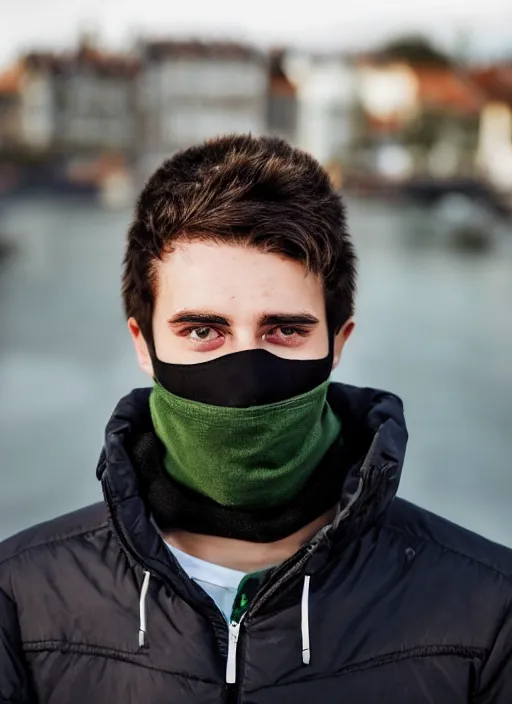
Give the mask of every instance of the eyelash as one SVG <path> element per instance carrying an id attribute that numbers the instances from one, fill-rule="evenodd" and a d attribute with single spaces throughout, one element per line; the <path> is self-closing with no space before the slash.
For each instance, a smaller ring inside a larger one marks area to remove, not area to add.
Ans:
<path id="1" fill-rule="evenodd" d="M 294 334 L 304 337 L 308 335 L 311 331 L 307 329 L 294 326 L 282 325 L 284 326 L 278 326 L 270 330 L 269 333 L 271 333 L 277 330 L 287 329 L 288 330 L 292 330 Z M 289 336 L 284 337 L 291 337 L 291 335 L 287 335 Z"/>
<path id="2" fill-rule="evenodd" d="M 284 329 L 292 330 L 294 334 L 283 336 L 283 340 L 287 338 L 291 339 L 296 335 L 303 337 L 307 337 L 312 331 L 308 329 L 290 325 L 281 325 L 270 329 L 265 335 L 266 336 L 271 335 L 273 332 Z M 223 332 L 214 326 L 210 325 L 197 325 L 185 328 L 179 334 L 185 337 L 188 336 L 193 332 L 197 330 L 207 329 L 215 331 L 219 335 L 223 335 Z M 210 339 L 204 342 L 205 344 L 212 341 Z"/>

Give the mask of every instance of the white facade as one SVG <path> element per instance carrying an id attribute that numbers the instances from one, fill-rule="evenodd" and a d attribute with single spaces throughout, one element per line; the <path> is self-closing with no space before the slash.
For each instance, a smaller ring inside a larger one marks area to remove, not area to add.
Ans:
<path id="1" fill-rule="evenodd" d="M 402 119 L 411 119 L 418 110 L 418 82 L 414 71 L 406 64 L 397 62 L 380 66 L 376 65 L 361 65 L 358 69 L 358 79 L 360 100 L 365 112 L 376 118 L 384 120 L 400 117 Z"/>
<path id="2" fill-rule="evenodd" d="M 28 61 L 24 69 L 20 89 L 20 142 L 30 147 L 44 149 L 56 147 L 74 149 L 110 149 L 125 152 L 132 150 L 135 139 L 135 77 L 126 71 L 105 73 L 95 65 L 90 66 L 77 60 L 55 57 L 43 58 L 32 63 Z"/>
<path id="3" fill-rule="evenodd" d="M 480 166 L 484 171 L 492 184 L 500 190 L 508 194 L 512 194 L 512 107 L 504 103 L 496 102 L 491 102 L 481 111 L 479 141 L 477 159 Z"/>
<path id="4" fill-rule="evenodd" d="M 177 56 L 171 55 L 157 59 L 153 58 L 143 63 L 139 79 L 139 110 L 143 117 L 143 131 L 144 159 L 150 163 L 207 138 L 233 132 L 250 132 L 258 135 L 265 131 L 267 76 L 265 62 L 258 57 L 253 58 Z"/>
<path id="5" fill-rule="evenodd" d="M 313 57 L 302 55 L 289 55 L 286 64 L 287 74 L 296 86 L 298 105 L 297 143 L 300 147 L 310 152 L 322 163 L 326 163 L 333 159 L 339 159 L 347 151 L 352 139 L 352 130 L 353 110 L 357 97 L 355 74 L 353 67 L 342 57 L 337 56 Z"/>
<path id="6" fill-rule="evenodd" d="M 46 72 L 30 72 L 23 77 L 21 88 L 21 139 L 23 143 L 38 148 L 44 148 L 49 147 L 54 137 L 55 127 L 55 109 L 51 78 Z"/>
<path id="7" fill-rule="evenodd" d="M 59 105 L 56 118 L 59 126 L 57 140 L 66 145 L 80 147 L 100 147 L 126 151 L 131 149 L 135 136 L 135 118 L 134 114 L 135 100 L 135 81 L 126 76 L 106 76 L 96 75 L 93 71 L 77 70 L 71 76 L 55 80 L 56 92 L 60 94 Z"/>
<path id="8" fill-rule="evenodd" d="M 256 64 L 238 59 L 182 58 L 169 58 L 148 65 L 144 73 L 144 94 L 150 101 L 154 99 L 158 103 L 174 98 L 200 98 L 206 96 L 215 96 L 221 98 L 250 98 L 261 93 L 265 86 L 266 76 L 261 64 Z"/>

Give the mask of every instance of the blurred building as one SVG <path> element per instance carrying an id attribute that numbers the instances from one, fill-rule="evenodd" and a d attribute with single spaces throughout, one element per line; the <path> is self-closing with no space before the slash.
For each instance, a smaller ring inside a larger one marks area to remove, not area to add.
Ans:
<path id="1" fill-rule="evenodd" d="M 366 149 L 373 157 L 368 164 L 385 175 L 406 176 L 419 172 L 440 178 L 452 177 L 462 172 L 470 175 L 474 170 L 480 117 L 484 102 L 481 92 L 467 71 L 454 64 L 438 62 L 417 62 L 377 55 L 360 57 L 358 64 L 358 85 L 361 109 L 361 127 Z"/>
<path id="2" fill-rule="evenodd" d="M 83 42 L 73 54 L 60 54 L 33 52 L 22 57 L 16 67 L 0 77 L 0 90 L 3 106 L 1 125 L 2 132 L 8 131 L 13 144 L 22 147 L 61 153 L 81 153 L 89 151 L 113 150 L 129 156 L 133 147 L 135 135 L 135 80 L 137 66 L 132 58 L 106 54 Z M 10 84 L 10 93 L 5 88 L 5 83 Z M 8 120 L 4 114 L 8 110 Z"/>
<path id="3" fill-rule="evenodd" d="M 21 70 L 21 65 L 17 64 L 0 75 L 0 149 L 13 145 L 18 143 L 21 137 L 20 120 L 20 91 L 22 71 Z"/>
<path id="4" fill-rule="evenodd" d="M 49 190 L 93 193 L 100 192 L 110 184 L 115 182 L 117 190 L 121 181 L 125 191 L 130 165 L 136 159 L 136 79 L 138 65 L 133 57 L 102 52 L 90 41 L 84 39 L 75 51 L 67 53 L 33 52 L 22 55 L 17 63 L 0 76 L 0 190 Z"/>
<path id="5" fill-rule="evenodd" d="M 281 49 L 270 52 L 269 63 L 266 128 L 269 133 L 282 137 L 292 143 L 296 143 L 297 137 L 298 102 L 296 86 L 291 81 L 285 71 L 286 51 Z"/>
<path id="6" fill-rule="evenodd" d="M 213 136 L 231 132 L 250 132 L 256 135 L 265 132 L 268 71 L 267 56 L 249 46 L 234 43 L 179 41 L 149 41 L 141 46 L 141 69 L 139 77 L 139 110 L 141 122 L 141 153 L 144 157 L 143 171 L 149 172 L 165 157 L 180 149 Z"/>
<path id="7" fill-rule="evenodd" d="M 362 107 L 368 119 L 369 126 L 376 130 L 393 131 L 414 117 L 418 109 L 418 95 L 417 84 L 412 67 L 404 62 L 381 62 L 375 59 L 365 57 L 358 61 L 357 69 L 358 95 Z"/>
<path id="8" fill-rule="evenodd" d="M 419 61 L 391 58 L 377 54 L 361 57 L 358 62 L 358 87 L 361 110 L 361 130 L 364 146 L 371 155 L 367 165 L 385 176 L 406 177 L 418 173 L 441 179 L 468 176 L 478 179 L 485 178 L 497 191 L 512 194 L 512 64 L 499 64 L 469 68 L 452 61 Z"/>
<path id="9" fill-rule="evenodd" d="M 58 55 L 30 54 L 25 57 L 24 102 L 25 132 L 27 141 L 40 146 L 51 146 L 59 150 L 82 151 L 108 149 L 130 154 L 135 136 L 135 79 L 137 67 L 133 59 L 105 54 L 83 43 L 73 55 Z"/>
<path id="10" fill-rule="evenodd" d="M 240 43 L 166 40 L 142 42 L 132 53 L 116 54 L 102 50 L 92 37 L 84 37 L 75 50 L 66 53 L 34 52 L 23 55 L 0 75 L 0 192 L 9 189 L 15 181 L 22 190 L 50 183 L 59 191 L 67 188 L 107 192 L 109 200 L 122 202 L 169 155 L 206 138 L 231 132 L 269 133 L 281 136 L 315 155 L 329 171 L 334 183 L 379 188 L 416 177 L 442 182 L 464 177 L 485 182 L 497 190 L 512 194 L 512 63 L 467 68 L 423 40 L 395 40 L 379 51 L 359 55 L 317 54 L 281 49 L 266 53 Z"/>
<path id="11" fill-rule="evenodd" d="M 297 142 L 300 147 L 309 151 L 325 165 L 335 162 L 343 162 L 350 152 L 353 138 L 354 109 L 356 105 L 357 97 L 356 75 L 351 60 L 344 56 L 336 54 L 318 55 L 291 52 L 287 57 L 285 64 L 286 70 L 297 89 L 298 115 L 297 122 Z"/>
<path id="12" fill-rule="evenodd" d="M 496 64 L 474 69 L 471 74 L 472 79 L 481 91 L 484 97 L 484 104 L 481 114 L 477 160 L 479 165 L 492 184 L 508 194 L 512 194 L 512 64 Z"/>

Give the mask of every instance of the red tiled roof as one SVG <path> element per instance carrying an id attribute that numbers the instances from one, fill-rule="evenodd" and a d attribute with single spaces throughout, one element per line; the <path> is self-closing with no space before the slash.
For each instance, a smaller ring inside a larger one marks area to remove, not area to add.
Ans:
<path id="1" fill-rule="evenodd" d="M 143 54 L 147 60 L 159 60 L 170 57 L 175 58 L 219 58 L 264 61 L 264 54 L 251 46 L 230 42 L 205 42 L 190 40 L 159 40 L 146 42 L 143 47 Z"/>
<path id="2" fill-rule="evenodd" d="M 469 114 L 478 113 L 483 103 L 483 96 L 477 85 L 471 80 L 469 76 L 456 69 L 439 67 L 412 67 L 418 82 L 418 98 L 423 105 L 431 108 Z"/>
<path id="3" fill-rule="evenodd" d="M 63 54 L 56 54 L 45 52 L 31 52 L 25 55 L 24 60 L 27 67 L 37 70 L 45 70 L 57 74 L 67 73 L 79 68 L 87 67 L 99 75 L 126 77 L 135 76 L 138 70 L 138 62 L 133 57 L 105 53 L 91 47 L 81 46 L 76 52 Z"/>
<path id="4" fill-rule="evenodd" d="M 471 73 L 471 77 L 473 81 L 479 88 L 488 100 L 498 101 L 502 101 L 512 105 L 512 65 L 508 64 L 497 64 L 475 69 Z"/>
<path id="5" fill-rule="evenodd" d="M 0 74 L 0 94 L 7 95 L 14 95 L 18 93 L 20 89 L 23 72 L 22 66 L 20 64 L 16 64 Z"/>
<path id="6" fill-rule="evenodd" d="M 293 98 L 296 94 L 296 89 L 294 85 L 285 77 L 277 77 L 270 75 L 269 90 L 272 95 L 289 97 Z"/>
<path id="7" fill-rule="evenodd" d="M 296 95 L 296 88 L 287 76 L 283 65 L 285 54 L 285 50 L 274 50 L 270 52 L 269 67 L 269 90 L 271 94 L 275 95 L 293 97 Z"/>

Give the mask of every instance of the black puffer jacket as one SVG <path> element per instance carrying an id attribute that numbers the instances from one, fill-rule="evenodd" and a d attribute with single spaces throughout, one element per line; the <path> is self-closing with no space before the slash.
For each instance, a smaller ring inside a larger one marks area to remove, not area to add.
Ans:
<path id="1" fill-rule="evenodd" d="M 326 536 L 301 551 L 273 573 L 254 600 L 240 628 L 238 647 L 230 647 L 235 666 L 227 683 L 228 628 L 212 601 L 174 563 L 147 512 L 127 449 L 131 437 L 148 421 L 147 390 L 138 390 L 120 402 L 107 428 L 105 449 L 98 470 L 108 505 L 98 504 L 19 534 L 0 545 L 0 702 L 54 704 L 199 704 L 230 702 L 249 704 L 293 703 L 402 704 L 512 703 L 512 553 L 395 497 L 407 439 L 400 402 L 390 394 L 334 384 L 329 395 L 332 404 L 358 439 L 366 438 L 367 454 L 348 471 L 336 521 Z"/>

